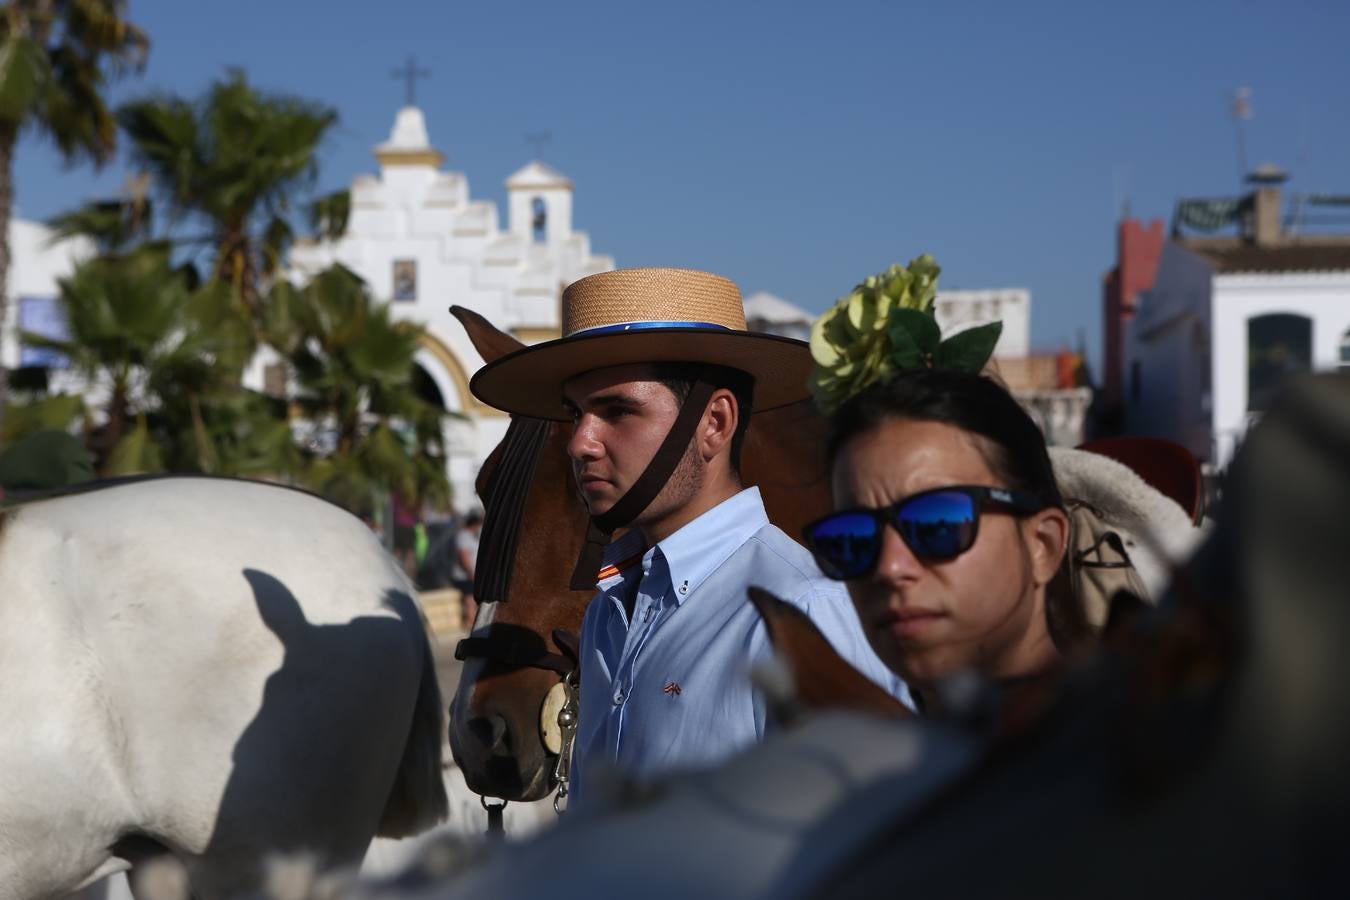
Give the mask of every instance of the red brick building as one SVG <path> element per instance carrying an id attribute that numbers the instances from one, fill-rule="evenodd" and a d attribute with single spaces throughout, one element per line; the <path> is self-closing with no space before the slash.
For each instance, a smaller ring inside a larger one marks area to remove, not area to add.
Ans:
<path id="1" fill-rule="evenodd" d="M 1103 293 L 1103 355 L 1102 384 L 1098 399 L 1100 412 L 1099 421 L 1103 430 L 1109 433 L 1119 431 L 1125 388 L 1127 381 L 1125 343 L 1128 323 L 1137 312 L 1140 294 L 1153 288 L 1166 236 L 1163 220 L 1153 219 L 1146 228 L 1139 219 L 1125 219 L 1119 223 L 1117 239 L 1117 264 L 1104 276 Z"/>

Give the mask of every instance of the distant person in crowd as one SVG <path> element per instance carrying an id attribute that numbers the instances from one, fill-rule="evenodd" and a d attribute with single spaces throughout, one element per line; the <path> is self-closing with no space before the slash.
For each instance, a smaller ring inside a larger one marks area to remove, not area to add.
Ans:
<path id="1" fill-rule="evenodd" d="M 417 567 L 416 556 L 416 544 L 417 540 L 416 527 L 419 521 L 416 509 L 399 494 L 395 493 L 392 500 L 393 514 L 393 553 L 410 577 L 415 576 Z"/>
<path id="2" fill-rule="evenodd" d="M 627 534 L 578 567 L 578 578 L 599 580 L 580 633 L 580 719 L 574 749 L 570 799 L 583 806 L 597 769 L 614 765 L 628 775 L 644 776 L 720 761 L 764 737 L 767 717 L 766 701 L 749 679 L 751 665 L 772 655 L 763 621 L 748 599 L 747 587 L 762 585 L 806 613 L 850 663 L 899 696 L 905 688 L 868 647 L 845 590 L 820 576 L 807 550 L 770 523 L 758 488 L 744 486 L 740 471 L 741 448 L 753 409 L 770 409 L 804 399 L 811 357 L 804 341 L 747 332 L 740 292 L 732 282 L 713 274 L 679 269 L 630 269 L 594 275 L 570 284 L 563 297 L 564 338 L 535 345 L 491 363 L 476 374 L 471 385 L 481 400 L 516 414 L 573 422 L 568 454 L 582 495 L 597 529 L 607 532 L 627 526 Z"/>
<path id="3" fill-rule="evenodd" d="M 474 594 L 474 581 L 482 522 L 482 514 L 476 510 L 468 513 L 461 524 L 455 537 L 454 549 L 453 586 L 462 592 L 464 619 L 466 629 L 471 629 L 477 614 L 477 604 Z"/>

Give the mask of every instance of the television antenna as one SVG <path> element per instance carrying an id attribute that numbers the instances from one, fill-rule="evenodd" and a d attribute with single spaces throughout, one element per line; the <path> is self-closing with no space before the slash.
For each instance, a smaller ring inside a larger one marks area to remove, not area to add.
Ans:
<path id="1" fill-rule="evenodd" d="M 1253 113 L 1251 101 L 1252 91 L 1250 87 L 1243 86 L 1236 89 L 1233 93 L 1231 100 L 1231 112 L 1234 124 L 1239 178 L 1239 185 L 1243 184 L 1248 172 L 1245 142 L 1245 131 L 1243 123 L 1252 118 Z"/>

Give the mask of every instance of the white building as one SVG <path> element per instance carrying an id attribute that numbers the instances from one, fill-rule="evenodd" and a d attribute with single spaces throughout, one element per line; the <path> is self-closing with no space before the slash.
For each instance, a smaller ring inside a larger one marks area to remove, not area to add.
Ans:
<path id="1" fill-rule="evenodd" d="M 1031 355 L 1030 328 L 1030 292 L 1025 289 L 996 289 L 992 290 L 963 290 L 939 291 L 935 299 L 935 312 L 944 336 L 997 320 L 1002 320 L 1003 328 L 994 351 L 995 358 L 1024 358 Z"/>
<path id="2" fill-rule="evenodd" d="M 1164 245 L 1153 289 L 1142 294 L 1139 309 L 1127 328 L 1124 411 L 1126 433 L 1166 437 L 1183 444 L 1217 471 L 1226 467 L 1246 432 L 1269 405 L 1283 377 L 1300 371 L 1350 370 L 1350 236 L 1290 234 L 1282 229 L 1279 188 L 1266 186 L 1251 195 L 1245 233 L 1238 237 L 1172 239 Z"/>
<path id="3" fill-rule="evenodd" d="M 448 309 L 455 304 L 472 309 L 528 344 L 560 336 L 561 291 L 575 279 L 614 268 L 613 258 L 591 254 L 589 237 L 572 226 L 573 182 L 540 161 L 531 162 L 507 179 L 508 203 L 506 227 L 502 227 L 495 202 L 472 199 L 465 174 L 441 169 L 445 156 L 430 144 L 422 111 L 409 105 L 399 111 L 389 140 L 375 148 L 379 174 L 357 176 L 351 184 L 351 213 L 345 237 L 334 243 L 302 243 L 293 250 L 290 261 L 292 276 L 301 281 L 337 261 L 364 277 L 377 299 L 389 302 L 396 316 L 424 324 L 428 330 L 417 362 L 435 385 L 446 409 L 468 416 L 467 420 L 447 420 L 448 469 L 457 507 L 464 509 L 477 503 L 472 486 L 479 466 L 504 435 L 508 421 L 504 414 L 476 402 L 468 390 L 469 378 L 483 362 Z"/>
<path id="4" fill-rule="evenodd" d="M 939 291 L 935 299 L 935 314 L 943 334 L 947 336 L 974 326 L 1002 319 L 1004 325 L 993 355 L 1000 358 L 1020 358 L 1030 355 L 1030 292 L 1024 289 Z M 775 295 L 760 291 L 745 298 L 747 324 L 750 330 L 763 331 L 808 341 L 815 315 Z"/>
<path id="5" fill-rule="evenodd" d="M 60 365 L 61 361 L 50 352 L 22 346 L 19 337 L 21 329 L 57 338 L 65 336 L 64 317 L 57 302 L 59 291 L 58 280 L 71 274 L 80 260 L 93 256 L 94 248 L 90 242 L 80 239 L 53 242 L 53 232 L 42 224 L 14 217 L 10 219 L 9 238 L 11 261 L 8 278 L 8 304 L 0 353 L 6 368 L 11 369 L 24 365 Z"/>
<path id="6" fill-rule="evenodd" d="M 761 291 L 745 298 L 744 305 L 748 330 L 768 333 L 809 342 L 814 316 L 802 309 L 770 293 Z"/>

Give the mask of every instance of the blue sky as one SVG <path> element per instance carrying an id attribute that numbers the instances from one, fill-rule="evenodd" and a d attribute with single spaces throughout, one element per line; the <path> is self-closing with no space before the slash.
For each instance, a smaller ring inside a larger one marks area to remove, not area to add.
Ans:
<path id="1" fill-rule="evenodd" d="M 1125 199 L 1137 216 L 1167 218 L 1177 197 L 1234 194 L 1239 180 L 1228 98 L 1240 84 L 1252 88 L 1254 116 L 1246 125 L 1249 162 L 1274 161 L 1294 173 L 1289 189 L 1350 194 L 1350 2 L 921 3 L 663 3 L 238 0 L 227 3 L 131 0 L 129 17 L 148 30 L 154 43 L 147 71 L 113 90 L 119 100 L 157 90 L 195 96 L 230 65 L 245 68 L 254 84 L 327 102 L 338 110 L 342 122 L 322 151 L 322 188 L 335 189 L 376 168 L 370 148 L 386 138 L 405 89 L 389 73 L 410 54 L 433 73 L 417 87 L 433 142 L 448 155 L 447 167 L 467 173 L 474 196 L 504 201 L 503 179 L 533 155 L 526 133 L 551 131 L 543 158 L 575 180 L 577 225 L 621 265 L 681 265 L 710 269 L 818 312 L 868 274 L 926 251 L 938 256 L 946 288 L 1027 287 L 1033 292 L 1033 343 L 1042 348 L 1075 343 L 1081 330 L 1095 359 L 1100 341 L 1100 276 L 1114 262 L 1114 224 Z M 17 202 L 21 215 L 40 219 L 121 185 L 124 171 L 62 170 L 49 147 L 26 138 L 17 160 Z"/>

